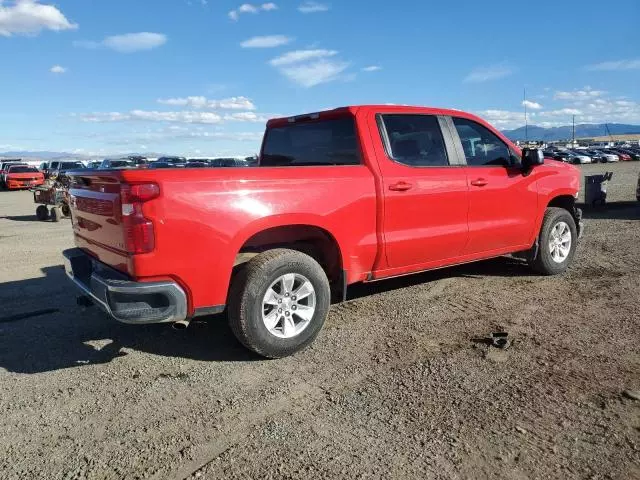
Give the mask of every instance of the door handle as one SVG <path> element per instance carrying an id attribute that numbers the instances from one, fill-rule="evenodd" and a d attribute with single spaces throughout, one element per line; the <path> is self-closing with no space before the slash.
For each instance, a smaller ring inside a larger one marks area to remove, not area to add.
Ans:
<path id="1" fill-rule="evenodd" d="M 394 184 L 389 185 L 389 190 L 396 191 L 406 191 L 412 188 L 412 184 L 407 182 L 401 181 Z"/>
<path id="2" fill-rule="evenodd" d="M 470 182 L 472 186 L 482 187 L 487 185 L 489 183 L 483 178 L 480 178 L 473 180 Z"/>

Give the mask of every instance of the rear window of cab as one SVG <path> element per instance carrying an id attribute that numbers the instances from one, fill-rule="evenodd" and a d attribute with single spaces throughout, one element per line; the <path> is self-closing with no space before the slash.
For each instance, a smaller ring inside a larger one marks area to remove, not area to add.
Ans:
<path id="1" fill-rule="evenodd" d="M 293 123 L 286 125 L 267 129 L 264 142 L 260 166 L 270 167 L 277 166 L 311 166 L 334 165 L 357 165 L 361 163 L 359 143 L 356 134 L 355 121 L 351 116 L 342 118 L 330 119 L 309 122 Z"/>

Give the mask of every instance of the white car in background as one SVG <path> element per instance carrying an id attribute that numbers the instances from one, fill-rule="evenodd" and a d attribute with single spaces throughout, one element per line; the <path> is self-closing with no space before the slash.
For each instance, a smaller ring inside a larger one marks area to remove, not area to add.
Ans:
<path id="1" fill-rule="evenodd" d="M 568 152 L 572 155 L 570 159 L 571 162 L 575 164 L 583 164 L 592 163 L 592 158 L 583 152 L 579 150 L 569 150 Z"/>
<path id="2" fill-rule="evenodd" d="M 619 157 L 616 155 L 612 153 L 606 152 L 599 150 L 591 150 L 590 153 L 597 155 L 601 163 L 619 162 Z"/>

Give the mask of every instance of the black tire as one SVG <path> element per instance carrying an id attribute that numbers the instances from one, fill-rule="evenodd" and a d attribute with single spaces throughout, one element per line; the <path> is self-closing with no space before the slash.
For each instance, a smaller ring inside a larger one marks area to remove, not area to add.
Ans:
<path id="1" fill-rule="evenodd" d="M 235 336 L 247 348 L 267 358 L 279 358 L 291 355 L 302 350 L 312 343 L 320 331 L 325 321 L 330 305 L 330 291 L 329 282 L 323 269 L 312 257 L 297 251 L 285 249 L 274 249 L 258 255 L 242 266 L 232 282 L 229 294 L 228 305 L 229 324 Z M 288 338 L 281 338 L 271 333 L 262 320 L 263 298 L 270 287 L 279 277 L 291 273 L 302 275 L 314 286 L 316 306 L 315 311 L 307 327 L 294 337 Z"/>
<path id="2" fill-rule="evenodd" d="M 62 214 L 66 217 L 70 217 L 71 215 L 71 210 L 68 204 L 64 204 L 61 206 Z"/>
<path id="3" fill-rule="evenodd" d="M 55 206 L 51 208 L 50 215 L 52 221 L 55 222 L 59 222 L 62 218 L 63 217 L 61 208 L 56 206 Z"/>
<path id="4" fill-rule="evenodd" d="M 535 259 L 531 262 L 531 266 L 534 271 L 543 275 L 556 275 L 564 272 L 570 264 L 574 256 L 578 238 L 577 231 L 574 218 L 568 211 L 562 208 L 548 207 L 545 212 L 538 240 L 538 251 Z M 551 233 L 553 229 L 560 222 L 564 222 L 568 225 L 571 236 L 571 243 L 568 255 L 562 262 L 557 262 L 553 259 L 549 245 L 551 238 Z"/>
<path id="5" fill-rule="evenodd" d="M 49 213 L 47 207 L 44 205 L 39 205 L 36 210 L 36 216 L 38 220 L 42 221 L 46 221 L 49 217 Z"/>

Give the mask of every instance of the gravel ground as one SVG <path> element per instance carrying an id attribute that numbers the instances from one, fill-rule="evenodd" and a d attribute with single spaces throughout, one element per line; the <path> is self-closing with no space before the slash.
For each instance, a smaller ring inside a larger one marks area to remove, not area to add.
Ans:
<path id="1" fill-rule="evenodd" d="M 525 267 L 511 259 L 500 259 L 354 288 L 349 302 L 332 307 L 325 329 L 311 348 L 291 358 L 266 362 L 245 351 L 234 339 L 221 316 L 193 323 L 189 329 L 179 332 L 165 326 L 134 327 L 113 323 L 93 310 L 80 310 L 60 264 L 60 251 L 73 243 L 68 220 L 57 224 L 36 222 L 29 192 L 0 192 L 0 478 L 130 479 L 237 478 L 593 478 L 640 479 L 640 399 L 640 360 L 640 253 L 640 206 L 632 202 L 640 163 L 582 166 L 585 174 L 614 170 L 607 209 L 585 212 L 587 228 L 571 269 L 563 276 L 543 278 L 531 275 Z M 503 328 L 513 341 L 509 350 L 498 350 L 483 343 L 481 338 Z"/>

